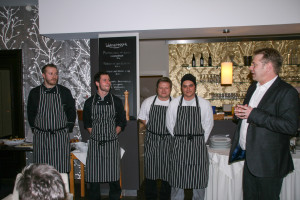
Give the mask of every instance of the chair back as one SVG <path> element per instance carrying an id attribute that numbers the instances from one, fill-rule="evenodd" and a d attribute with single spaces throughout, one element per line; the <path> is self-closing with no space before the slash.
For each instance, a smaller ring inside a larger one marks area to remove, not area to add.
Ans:
<path id="1" fill-rule="evenodd" d="M 78 122 L 80 130 L 82 140 L 80 141 L 84 142 L 88 142 L 86 141 L 90 139 L 90 135 L 88 131 L 84 128 L 83 119 L 83 110 L 77 110 L 78 120 Z"/>

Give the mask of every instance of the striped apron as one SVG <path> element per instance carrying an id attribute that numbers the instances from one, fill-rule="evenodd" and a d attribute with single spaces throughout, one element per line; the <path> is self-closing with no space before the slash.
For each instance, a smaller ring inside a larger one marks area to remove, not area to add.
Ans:
<path id="1" fill-rule="evenodd" d="M 68 133 L 67 124 L 67 119 L 61 100 L 61 96 L 59 90 L 57 86 L 50 90 L 56 90 L 52 93 L 48 93 L 41 85 L 40 93 L 40 97 L 38 110 L 37 115 L 35 119 L 33 141 L 33 163 L 46 163 L 54 167 L 61 173 L 65 173 L 70 171 L 70 138 Z"/>
<path id="2" fill-rule="evenodd" d="M 199 105 L 197 95 L 196 98 L 196 107 L 192 106 L 182 106 L 183 95 L 179 103 L 177 114 L 177 118 L 174 129 L 174 138 L 173 145 L 170 158 L 170 185 L 173 187 L 185 189 L 197 189 L 206 188 L 208 183 L 209 162 L 207 149 L 205 144 L 204 135 L 204 131 L 201 124 L 201 111 Z"/>
<path id="3" fill-rule="evenodd" d="M 115 113 L 115 109 L 113 97 L 110 93 L 112 103 L 109 105 L 103 105 L 95 104 L 96 95 L 94 96 L 92 106 L 92 128 L 91 137 L 89 142 L 89 146 L 87 154 L 86 167 L 86 174 L 85 178 L 86 182 L 111 182 L 116 181 L 120 179 L 120 148 L 118 138 L 116 132 Z"/>
<path id="4" fill-rule="evenodd" d="M 154 105 L 157 96 L 156 96 L 151 106 L 149 114 L 149 120 L 147 124 L 147 129 L 145 139 L 145 177 L 152 180 L 161 179 L 168 182 L 169 164 L 169 154 L 172 140 L 172 136 L 168 133 L 165 122 L 166 116 L 167 106 Z M 171 97 L 170 100 L 171 102 Z"/>

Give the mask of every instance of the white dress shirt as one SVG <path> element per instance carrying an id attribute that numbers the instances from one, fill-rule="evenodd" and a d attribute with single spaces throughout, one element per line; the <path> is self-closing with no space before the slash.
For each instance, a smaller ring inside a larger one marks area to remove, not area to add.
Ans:
<path id="1" fill-rule="evenodd" d="M 198 98 L 199 105 L 201 112 L 201 124 L 204 131 L 205 141 L 206 142 L 207 141 L 214 124 L 212 107 L 211 106 L 210 102 L 200 97 L 196 97 Z M 171 101 L 167 111 L 166 123 L 169 133 L 174 136 L 174 129 L 176 121 L 177 115 L 178 106 L 181 98 L 181 96 L 179 96 Z M 183 97 L 182 106 L 192 106 L 196 107 L 196 100 L 194 97 L 192 100 L 188 101 L 184 100 L 184 98 Z"/>
<path id="2" fill-rule="evenodd" d="M 148 123 L 149 117 L 150 109 L 156 95 L 152 95 L 154 96 L 149 97 L 143 101 L 138 117 L 138 119 L 142 120 L 146 120 L 146 124 Z M 170 100 L 171 99 L 165 100 L 167 101 L 162 101 L 157 97 L 155 102 L 154 105 L 169 106 Z M 173 101 L 173 97 L 171 97 L 172 99 Z"/>
<path id="3" fill-rule="evenodd" d="M 277 76 L 268 82 L 262 85 L 258 82 L 255 90 L 251 98 L 248 106 L 253 107 L 251 108 L 256 108 L 260 102 L 266 92 L 274 82 L 278 76 Z M 240 132 L 240 136 L 239 143 L 242 149 L 245 150 L 246 150 L 246 143 L 247 131 L 249 123 L 247 123 L 247 119 L 243 119 L 241 125 Z"/>

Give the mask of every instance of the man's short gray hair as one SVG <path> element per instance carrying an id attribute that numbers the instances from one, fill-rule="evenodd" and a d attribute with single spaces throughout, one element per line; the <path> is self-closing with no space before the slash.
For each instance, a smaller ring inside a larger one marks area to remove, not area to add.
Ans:
<path id="1" fill-rule="evenodd" d="M 65 200 L 67 196 L 64 183 L 62 178 L 59 172 L 53 167 L 49 165 L 45 164 L 31 164 L 23 169 L 22 174 L 17 184 L 17 190 L 19 193 L 19 199 L 22 200 Z"/>

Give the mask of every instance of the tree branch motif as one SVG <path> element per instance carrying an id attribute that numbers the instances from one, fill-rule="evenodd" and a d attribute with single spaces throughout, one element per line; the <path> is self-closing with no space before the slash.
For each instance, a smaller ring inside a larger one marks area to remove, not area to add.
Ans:
<path id="1" fill-rule="evenodd" d="M 84 102 L 86 99 L 90 94 L 90 87 L 89 87 L 91 79 L 90 76 L 90 60 L 89 62 L 90 54 L 90 45 L 89 40 L 72 40 L 70 49 L 73 50 L 74 54 L 71 58 L 71 62 L 69 68 L 68 66 L 69 75 L 68 79 L 70 84 L 71 82 L 72 84 L 70 89 L 75 91 L 71 93 L 73 93 L 76 100 L 77 109 L 78 108 L 82 109 L 83 107 Z"/>
<path id="2" fill-rule="evenodd" d="M 56 41 L 47 37 L 39 35 L 38 18 L 38 9 L 35 7 L 33 7 L 33 11 L 35 14 L 33 18 L 31 19 L 32 23 L 32 27 L 27 29 L 28 35 L 29 35 L 27 39 L 34 45 L 28 49 L 33 52 L 34 56 L 30 58 L 32 62 L 32 64 L 29 68 L 30 73 L 28 78 L 30 78 L 30 80 L 36 87 L 36 85 L 40 85 L 43 81 L 41 75 L 41 66 L 42 66 L 48 63 L 52 63 L 56 65 L 62 64 L 61 63 L 63 59 L 59 54 L 62 49 L 64 42 L 65 41 Z"/>
<path id="3" fill-rule="evenodd" d="M 16 37 L 20 36 L 20 31 L 16 31 L 17 27 L 22 26 L 24 25 L 22 20 L 17 16 L 16 16 L 20 9 L 19 7 L 15 8 L 5 7 L 3 7 L 4 11 L 0 11 L 0 20 L 1 18 L 0 25 L 1 29 L 0 34 L 0 39 L 3 45 L 6 49 L 10 49 L 19 48 L 17 47 L 16 46 Z"/>

